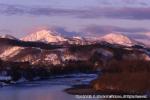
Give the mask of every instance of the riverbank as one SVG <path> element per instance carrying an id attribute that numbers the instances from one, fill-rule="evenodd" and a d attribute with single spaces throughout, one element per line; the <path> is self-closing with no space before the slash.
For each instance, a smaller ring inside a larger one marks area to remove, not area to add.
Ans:
<path id="1" fill-rule="evenodd" d="M 107 66 L 103 67 L 101 65 L 101 72 L 97 79 L 91 81 L 89 85 L 82 85 L 74 86 L 71 88 L 64 90 L 68 93 L 74 95 L 112 95 L 144 95 L 148 98 L 150 98 L 150 82 L 149 78 L 150 74 L 150 62 L 141 60 L 121 60 L 119 61 L 112 61 L 107 64 Z"/>
<path id="2" fill-rule="evenodd" d="M 0 88 L 0 100 L 52 100 L 79 100 L 73 95 L 67 94 L 67 93 L 63 91 L 68 88 L 71 88 L 72 85 L 87 84 L 89 84 L 90 81 L 96 78 L 97 75 L 95 74 L 77 73 L 79 74 L 68 74 L 53 76 L 46 80 L 29 81 L 25 82 L 18 83 L 6 86 Z M 88 98 L 87 100 L 89 100 Z"/>
<path id="3" fill-rule="evenodd" d="M 2 82 L 11 83 L 11 81 L 16 82 L 21 80 L 25 80 L 32 81 L 39 79 L 47 79 L 52 76 L 67 74 L 78 73 L 90 73 L 94 71 L 93 65 L 90 63 L 86 61 L 69 61 L 62 65 L 49 65 L 43 64 L 33 65 L 28 62 L 18 62 L 2 61 L 0 59 L 0 77 L 9 77 L 12 79 L 6 80 L 1 80 Z"/>

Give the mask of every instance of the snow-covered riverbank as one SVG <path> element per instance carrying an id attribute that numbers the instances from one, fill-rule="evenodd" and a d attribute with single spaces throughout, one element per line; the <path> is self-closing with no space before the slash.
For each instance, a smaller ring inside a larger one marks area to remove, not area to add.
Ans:
<path id="1" fill-rule="evenodd" d="M 76 96 L 70 95 L 68 94 L 63 91 L 67 88 L 70 88 L 72 85 L 87 84 L 92 80 L 96 78 L 96 74 L 89 74 L 77 73 L 79 74 L 74 74 L 62 75 L 54 76 L 47 80 L 40 81 L 36 81 L 28 82 L 29 81 L 19 83 L 19 82 L 15 84 L 3 87 L 0 88 L 0 100 L 61 100 L 76 100 L 78 99 L 74 97 Z"/>

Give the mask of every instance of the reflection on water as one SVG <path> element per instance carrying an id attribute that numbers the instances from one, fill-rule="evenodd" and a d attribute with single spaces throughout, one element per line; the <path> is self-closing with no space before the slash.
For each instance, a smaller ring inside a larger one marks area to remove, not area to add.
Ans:
<path id="1" fill-rule="evenodd" d="M 63 90 L 69 87 L 71 87 L 71 85 L 85 84 L 90 83 L 88 82 L 96 77 L 96 75 L 94 74 L 73 74 L 71 75 L 67 75 L 51 77 L 49 80 L 45 81 L 39 81 L 29 82 L 19 83 L 15 85 L 9 86 L 4 87 L 0 88 L 0 100 L 77 100 L 74 95 L 70 95 L 64 92 Z"/>
<path id="2" fill-rule="evenodd" d="M 38 87 L 29 89 L 28 87 L 28 89 L 22 88 L 10 88 L 5 90 L 1 90 L 0 93 L 0 100 L 62 100 L 63 97 L 63 100 L 72 99 L 74 99 L 74 96 L 69 95 L 63 92 L 63 89 L 67 88 L 64 86 L 55 86 L 49 87 L 51 86 L 46 86 L 44 87 Z"/>

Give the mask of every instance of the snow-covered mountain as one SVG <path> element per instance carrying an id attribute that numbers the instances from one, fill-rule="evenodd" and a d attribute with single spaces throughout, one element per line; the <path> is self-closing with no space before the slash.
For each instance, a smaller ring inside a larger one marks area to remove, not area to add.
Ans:
<path id="1" fill-rule="evenodd" d="M 27 61 L 31 63 L 32 64 L 60 64 L 65 61 L 72 60 L 88 60 L 92 57 L 96 58 L 103 57 L 100 59 L 107 60 L 107 55 L 108 51 L 110 55 L 111 52 L 111 58 L 109 55 L 109 59 L 112 58 L 118 54 L 119 56 L 124 54 L 124 58 L 132 58 L 129 56 L 133 56 L 130 52 L 126 51 L 129 50 L 124 48 L 128 48 L 134 52 L 135 52 L 134 57 L 133 59 L 138 58 L 143 54 L 147 55 L 143 57 L 147 58 L 145 59 L 149 58 L 149 55 L 145 53 L 146 48 L 139 49 L 134 47 L 135 44 L 139 44 L 139 43 L 132 39 L 122 34 L 116 33 L 111 33 L 106 35 L 102 37 L 96 37 L 94 40 L 90 39 L 77 36 L 75 37 L 65 38 L 59 35 L 56 35 L 57 33 L 50 31 L 46 30 L 42 30 L 31 34 L 20 40 L 17 40 L 10 37 L 4 37 L 0 39 L 0 43 L 7 47 L 4 47 L 0 52 L 0 59 L 4 60 L 17 61 L 21 61 L 22 62 Z M 136 50 L 141 50 L 139 51 L 143 53 L 137 53 Z M 5 40 L 6 44 L 3 43 L 3 40 Z M 119 51 L 121 52 L 116 52 L 116 48 Z M 61 50 L 59 47 L 56 46 L 61 46 Z M 115 45 L 113 44 L 118 44 L 120 45 Z M 120 54 L 118 53 L 123 52 Z M 49 49 L 46 48 L 50 47 L 49 48 Z M 6 40 L 4 39 L 7 38 Z M 124 46 L 119 46 L 122 45 Z M 129 47 L 124 47 L 127 46 Z"/>
<path id="2" fill-rule="evenodd" d="M 90 41 L 86 40 L 87 39 L 79 36 L 67 37 L 60 36 L 59 33 L 55 32 L 56 31 L 46 30 L 41 30 L 39 31 L 38 31 L 34 33 L 30 34 L 27 36 L 23 38 L 21 38 L 21 40 L 26 41 L 38 41 L 48 43 L 56 43 L 58 44 L 63 43 L 74 44 L 79 45 L 83 45 L 90 44 Z"/>
<path id="3" fill-rule="evenodd" d="M 11 37 L 13 36 L 6 35 L 2 35 L 0 38 L 4 39 L 2 40 L 6 39 L 6 40 L 5 40 L 7 44 L 3 43 L 1 43 L 1 45 L 5 45 L 3 47 L 5 46 L 5 48 L 4 49 L 2 48 L 0 50 L 0 58 L 6 60 L 10 58 L 12 58 L 16 56 L 25 49 L 28 48 L 23 46 L 24 45 L 20 46 L 17 46 L 17 44 L 18 43 L 21 41 L 17 41 L 16 38 Z M 66 39 L 58 35 L 55 35 L 55 33 L 51 31 L 46 30 L 43 30 L 36 32 L 29 35 L 21 39 L 22 40 L 28 42 L 28 41 L 33 42 L 33 41 L 36 42 L 53 43 L 59 43 L 65 41 L 66 41 Z M 10 44 L 10 41 L 8 40 L 7 39 L 13 40 L 14 40 L 16 41 L 12 41 Z M 12 46 L 11 44 L 12 43 L 12 44 L 16 44 L 16 45 Z M 42 44 L 36 44 L 39 45 L 39 49 L 40 47 L 40 45 Z M 21 43 L 24 44 L 26 45 L 26 43 Z M 32 48 L 34 47 L 30 46 L 29 49 L 30 47 Z M 25 54 L 29 54 L 27 53 L 29 52 L 25 53 Z M 30 45 L 33 43 L 28 44 Z M 38 50 L 38 47 L 37 48 Z M 36 51 L 36 48 L 35 49 Z"/>
<path id="4" fill-rule="evenodd" d="M 117 33 L 109 33 L 111 34 L 107 34 L 101 38 L 102 40 L 112 44 L 117 44 L 127 46 L 132 46 L 138 43 L 134 40 L 130 38 L 123 34 Z"/>
<path id="5" fill-rule="evenodd" d="M 65 59 L 73 59 L 78 58 L 71 54 L 64 54 L 64 52 L 68 52 L 65 48 L 62 50 L 53 50 L 53 51 L 45 49 L 41 49 L 40 46 L 41 44 L 35 44 L 38 46 L 39 45 L 39 47 L 34 47 L 31 45 L 33 41 L 34 43 L 39 42 L 43 42 L 44 44 L 51 44 L 56 43 L 56 45 L 66 45 L 62 42 L 67 43 L 73 45 L 73 44 L 77 44 L 81 45 L 86 44 L 85 42 L 87 41 L 81 37 L 79 37 L 65 38 L 59 35 L 56 35 L 57 33 L 47 30 L 43 30 L 36 32 L 29 35 L 21 39 L 23 41 L 29 42 L 30 40 L 30 45 L 32 46 L 25 47 L 22 45 L 23 43 L 20 41 L 16 41 L 21 43 L 21 45 L 17 46 L 16 45 L 12 46 L 11 47 L 6 49 L 1 53 L 0 54 L 0 58 L 4 60 L 19 61 L 28 61 L 32 63 L 32 64 L 43 63 L 59 64 L 62 61 L 60 60 L 65 61 Z M 25 42 L 24 44 L 27 45 Z M 48 45 L 50 46 L 52 45 Z M 54 51 L 56 52 L 53 52 Z M 81 57 L 80 58 L 81 60 Z"/>
<path id="6" fill-rule="evenodd" d="M 63 37 L 58 35 L 55 35 L 57 34 L 49 30 L 40 30 L 42 31 L 38 31 L 27 36 L 21 39 L 21 40 L 26 41 L 37 41 L 49 43 L 54 42 L 62 42 L 67 40 Z"/>
<path id="7" fill-rule="evenodd" d="M 92 43 L 85 38 L 78 36 L 74 36 L 70 38 L 67 38 L 67 42 L 70 44 L 83 45 L 91 44 Z"/>
<path id="8" fill-rule="evenodd" d="M 7 34 L 5 35 L 0 35 L 0 38 L 13 39 L 18 39 L 13 36 Z"/>
<path id="9" fill-rule="evenodd" d="M 10 35 L 5 34 L 7 35 L 2 35 L 1 33 L 0 37 L 0 58 L 3 56 L 1 54 L 5 54 L 3 53 L 9 49 L 13 48 L 13 46 L 9 44 L 8 40 L 18 40 L 18 39 Z"/>

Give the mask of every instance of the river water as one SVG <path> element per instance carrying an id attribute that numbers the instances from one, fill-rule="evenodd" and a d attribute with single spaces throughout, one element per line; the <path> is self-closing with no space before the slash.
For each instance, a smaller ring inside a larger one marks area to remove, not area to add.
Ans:
<path id="1" fill-rule="evenodd" d="M 86 74 L 80 73 L 78 74 L 73 74 L 57 76 L 51 77 L 50 79 L 42 81 L 24 82 L 15 84 L 13 85 L 5 86 L 0 88 L 0 100 L 80 100 L 76 98 L 75 97 L 74 95 L 66 94 L 68 93 L 64 92 L 64 89 L 69 88 L 73 85 L 86 84 L 87 84 L 92 80 L 96 78 L 96 74 Z"/>

